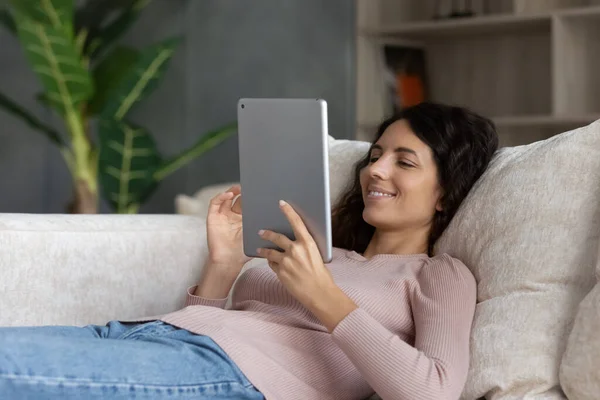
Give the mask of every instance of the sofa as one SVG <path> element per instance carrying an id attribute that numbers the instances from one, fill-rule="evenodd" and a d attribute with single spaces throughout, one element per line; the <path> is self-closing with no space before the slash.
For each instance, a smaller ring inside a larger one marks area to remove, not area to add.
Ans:
<path id="1" fill-rule="evenodd" d="M 530 145 L 500 149 L 485 174 L 477 183 L 436 246 L 436 252 L 446 252 L 462 260 L 472 271 L 478 282 L 478 301 L 472 334 L 471 368 L 462 399 L 594 399 L 600 392 L 600 334 L 600 296 L 598 254 L 600 227 L 600 120 L 592 124 Z M 51 324 L 103 324 L 112 319 L 126 319 L 166 313 L 182 307 L 187 287 L 198 282 L 207 253 L 205 223 L 207 202 L 212 196 L 228 187 L 228 183 L 205 188 L 193 196 L 178 196 L 176 202 L 179 215 L 68 215 L 0 214 L 0 269 L 3 278 L 0 284 L 0 326 L 21 326 Z M 369 143 L 329 139 L 329 155 L 331 198 L 334 203 L 350 179 L 352 164 L 368 151 Z M 245 265 L 243 271 L 263 262 L 255 258 Z"/>

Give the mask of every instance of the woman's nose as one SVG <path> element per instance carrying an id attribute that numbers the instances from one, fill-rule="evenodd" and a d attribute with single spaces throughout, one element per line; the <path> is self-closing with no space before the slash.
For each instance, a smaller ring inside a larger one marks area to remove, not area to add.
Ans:
<path id="1" fill-rule="evenodd" d="M 384 160 L 380 159 L 375 162 L 375 163 L 371 164 L 369 172 L 372 178 L 377 178 L 383 180 L 387 179 L 389 176 L 389 169 Z"/>

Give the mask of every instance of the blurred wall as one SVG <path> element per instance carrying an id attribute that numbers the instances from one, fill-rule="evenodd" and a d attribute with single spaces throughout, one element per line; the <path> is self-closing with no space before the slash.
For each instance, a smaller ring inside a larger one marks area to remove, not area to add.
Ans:
<path id="1" fill-rule="evenodd" d="M 353 0 L 154 0 L 124 41 L 133 46 L 144 46 L 174 35 L 183 35 L 184 41 L 178 49 L 160 87 L 132 113 L 132 119 L 148 128 L 153 134 L 164 157 L 172 156 L 193 143 L 204 133 L 236 119 L 236 101 L 241 97 L 321 97 L 328 101 L 330 134 L 338 138 L 354 137 L 355 106 L 354 102 L 355 12 Z M 11 116 L 0 110 L 0 212 L 62 213 L 71 197 L 70 176 L 57 150 L 42 136 Z M 200 188 L 209 184 L 239 180 L 237 141 L 235 135 L 208 154 L 186 166 L 163 181 L 154 195 L 141 209 L 142 213 L 174 213 L 174 196 L 180 193 L 192 194 Z M 0 29 L 0 90 L 14 98 L 48 122 L 59 123 L 50 113 L 37 105 L 33 97 L 41 88 L 25 61 L 18 42 L 8 33 Z M 105 213 L 109 209 L 103 204 L 101 208 Z"/>

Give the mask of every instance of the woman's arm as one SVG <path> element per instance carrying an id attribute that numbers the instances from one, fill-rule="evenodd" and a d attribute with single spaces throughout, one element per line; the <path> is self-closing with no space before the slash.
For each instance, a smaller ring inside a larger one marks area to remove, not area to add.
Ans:
<path id="1" fill-rule="evenodd" d="M 237 277 L 227 271 L 242 270 L 242 265 L 239 269 L 225 268 L 207 260 L 204 267 L 201 279 L 197 285 L 188 288 L 186 301 L 184 306 L 197 305 L 203 305 L 224 308 L 227 302 L 228 295 Z"/>
<path id="2" fill-rule="evenodd" d="M 332 332 L 332 338 L 351 360 L 374 390 L 384 399 L 458 399 L 466 381 L 469 364 L 469 341 L 476 301 L 476 282 L 469 270 L 459 261 L 445 255 L 433 259 L 423 267 L 418 277 L 418 285 L 410 296 L 416 333 L 414 347 L 405 342 L 388 330 L 361 308 L 357 308 L 345 317 Z"/>

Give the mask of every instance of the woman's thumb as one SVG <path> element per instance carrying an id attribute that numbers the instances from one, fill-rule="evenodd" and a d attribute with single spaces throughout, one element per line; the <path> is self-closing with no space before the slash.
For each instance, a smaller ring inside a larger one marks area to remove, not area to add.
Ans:
<path id="1" fill-rule="evenodd" d="M 242 202 L 241 195 L 239 195 L 233 199 L 232 211 L 236 213 L 241 214 L 242 212 Z"/>

